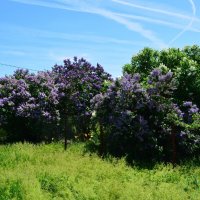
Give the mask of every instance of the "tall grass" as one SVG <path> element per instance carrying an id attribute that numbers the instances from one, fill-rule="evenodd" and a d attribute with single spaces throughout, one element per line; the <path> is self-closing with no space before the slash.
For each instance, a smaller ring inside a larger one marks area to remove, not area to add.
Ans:
<path id="1" fill-rule="evenodd" d="M 200 166 L 190 163 L 174 168 L 170 165 L 157 165 L 152 169 L 147 169 L 127 166 L 123 159 L 117 160 L 113 158 L 105 160 L 101 159 L 95 154 L 85 153 L 83 144 L 75 144 L 70 146 L 67 151 L 63 151 L 62 144 L 37 145 L 23 144 L 17 144 L 0 146 L 0 200 L 22 199 L 23 200 L 44 200 L 53 199 L 57 200 L 61 199 L 94 200 L 107 200 L 111 199 L 138 200 L 163 200 L 167 199 L 172 200 L 186 200 L 191 199 L 196 200 L 200 199 Z"/>

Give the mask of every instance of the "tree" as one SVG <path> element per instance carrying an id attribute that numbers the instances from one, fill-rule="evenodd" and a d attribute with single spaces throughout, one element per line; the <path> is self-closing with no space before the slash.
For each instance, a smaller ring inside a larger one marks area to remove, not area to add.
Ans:
<path id="1" fill-rule="evenodd" d="M 123 73 L 130 73 L 128 74 L 141 73 L 141 79 L 145 82 L 147 78 L 150 71 L 155 68 L 165 69 L 165 71 L 170 71 L 174 73 L 174 79 L 176 82 L 176 88 L 177 88 L 174 92 L 174 100 L 180 104 L 184 101 L 191 101 L 195 103 L 200 107 L 200 48 L 196 45 L 192 46 L 188 46 L 181 50 L 181 49 L 172 48 L 166 49 L 159 51 L 148 48 L 145 48 L 136 55 L 132 57 L 131 64 L 126 64 L 123 69 Z"/>

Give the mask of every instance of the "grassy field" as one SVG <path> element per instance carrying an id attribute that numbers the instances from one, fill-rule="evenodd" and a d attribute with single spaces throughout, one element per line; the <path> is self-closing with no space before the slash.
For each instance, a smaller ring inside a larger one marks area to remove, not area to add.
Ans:
<path id="1" fill-rule="evenodd" d="M 200 167 L 194 164 L 185 164 L 179 167 L 173 169 L 171 165 L 156 165 L 152 170 L 135 167 L 128 167 L 123 160 L 109 159 L 103 160 L 94 154 L 84 153 L 84 144 L 77 144 L 71 145 L 65 153 L 61 144 L 38 145 L 24 144 L 16 144 L 14 145 L 0 146 L 0 200 L 23 199 L 23 200 L 74 199 L 80 200 L 84 199 L 103 200 L 115 199 L 134 200 L 134 199 L 141 200 L 163 200 L 167 199 L 172 200 L 187 200 L 189 199 L 200 200 Z"/>

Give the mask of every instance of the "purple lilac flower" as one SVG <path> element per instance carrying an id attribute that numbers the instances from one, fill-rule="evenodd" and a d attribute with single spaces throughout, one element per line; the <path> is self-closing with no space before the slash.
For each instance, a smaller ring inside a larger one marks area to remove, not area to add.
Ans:
<path id="1" fill-rule="evenodd" d="M 183 104 L 184 107 L 191 107 L 192 106 L 192 102 L 188 101 L 185 101 Z"/>
<path id="2" fill-rule="evenodd" d="M 50 117 L 50 113 L 46 111 L 43 111 L 42 114 L 42 116 L 49 118 Z"/>
<path id="3" fill-rule="evenodd" d="M 195 114 L 199 112 L 199 108 L 195 105 L 193 105 L 189 110 L 190 115 L 191 114 Z"/>
<path id="4" fill-rule="evenodd" d="M 172 106 L 174 110 L 177 114 L 179 117 L 183 118 L 184 114 L 180 109 L 178 105 L 177 104 L 173 104 L 173 106 Z"/>
<path id="5" fill-rule="evenodd" d="M 133 80 L 134 78 L 135 82 L 138 82 L 140 79 L 140 74 L 137 73 L 133 75 Z"/>
<path id="6" fill-rule="evenodd" d="M 159 81 L 162 82 L 166 81 L 166 76 L 165 75 L 161 75 L 160 77 L 159 75 Z"/>
<path id="7" fill-rule="evenodd" d="M 153 82 L 150 78 L 147 82 L 149 85 L 153 84 Z"/>
<path id="8" fill-rule="evenodd" d="M 168 74 L 165 75 L 166 77 L 165 76 L 166 80 L 170 80 L 172 78 L 173 74 L 174 73 L 170 71 L 166 73 Z"/>
<path id="9" fill-rule="evenodd" d="M 159 69 L 154 69 L 150 74 L 151 76 L 155 78 L 156 77 L 157 77 L 161 74 L 161 70 Z"/>
<path id="10" fill-rule="evenodd" d="M 0 107 L 3 107 L 4 105 L 4 100 L 2 99 L 0 99 Z"/>
<path id="11" fill-rule="evenodd" d="M 45 99 L 46 98 L 46 94 L 44 92 L 40 92 L 38 96 L 40 100 L 41 99 Z"/>

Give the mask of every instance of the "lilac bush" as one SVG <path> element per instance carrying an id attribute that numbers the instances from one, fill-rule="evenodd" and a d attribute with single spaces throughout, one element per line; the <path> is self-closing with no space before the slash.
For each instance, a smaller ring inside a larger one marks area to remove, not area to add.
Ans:
<path id="1" fill-rule="evenodd" d="M 55 76 L 55 83 L 58 87 L 59 103 L 59 108 L 62 118 L 67 118 L 68 122 L 74 125 L 81 136 L 81 137 L 85 134 L 89 134 L 90 121 L 92 113 L 91 105 L 90 104 L 90 100 L 96 95 L 105 89 L 105 85 L 106 81 L 112 81 L 111 76 L 104 71 L 103 67 L 98 64 L 96 67 L 93 66 L 83 58 L 79 59 L 75 56 L 73 61 L 68 59 L 64 61 L 64 65 L 55 65 L 52 71 Z"/>
<path id="2" fill-rule="evenodd" d="M 24 136 L 18 136 L 26 140 L 33 127 L 38 127 L 37 130 L 32 130 L 34 136 L 38 135 L 37 131 L 41 132 L 42 128 L 46 126 L 46 133 L 49 138 L 52 134 L 48 132 L 48 127 L 51 127 L 51 132 L 59 128 L 61 132 L 65 131 L 66 121 L 68 126 L 74 125 L 78 131 L 85 134 L 89 132 L 90 120 L 92 111 L 90 104 L 90 99 L 106 88 L 106 81 L 111 81 L 111 76 L 103 70 L 103 69 L 98 63 L 96 68 L 84 59 L 78 59 L 75 57 L 73 61 L 67 60 L 64 61 L 64 65 L 55 65 L 51 71 L 39 72 L 36 74 L 32 74 L 25 70 L 18 70 L 11 76 L 7 76 L 0 79 L 0 126 L 12 133 L 17 132 L 23 132 Z"/>
<path id="3" fill-rule="evenodd" d="M 11 76 L 7 76 L 0 79 L 0 120 L 1 126 L 8 130 L 8 132 L 23 132 L 24 135 L 22 139 L 28 139 L 32 126 L 37 125 L 34 123 L 46 123 L 44 124 L 57 123 L 59 120 L 59 111 L 57 108 L 59 101 L 57 92 L 58 88 L 54 83 L 53 75 L 49 72 L 40 72 L 36 75 L 32 74 L 25 70 L 18 70 Z M 35 136 L 38 134 L 36 132 Z"/>
<path id="4" fill-rule="evenodd" d="M 97 120 L 101 128 L 100 135 L 100 143 L 104 143 L 104 153 L 109 152 L 117 156 L 122 156 L 127 155 L 128 158 L 135 159 L 158 159 L 170 161 L 173 149 L 171 137 L 175 133 L 176 146 L 185 146 L 189 145 L 182 140 L 180 136 L 186 128 L 190 126 L 192 122 L 185 120 L 186 116 L 185 112 L 175 104 L 173 102 L 173 91 L 175 88 L 175 84 L 173 80 L 173 73 L 171 72 L 164 73 L 159 69 L 154 69 L 150 74 L 146 85 L 141 82 L 139 74 L 129 75 L 131 74 L 125 74 L 122 78 L 118 79 L 108 88 L 107 92 L 99 94 L 92 99 L 92 103 L 95 110 L 95 120 Z M 189 116 L 193 116 L 194 112 L 198 112 L 198 108 L 194 105 L 190 105 Z M 180 158 L 185 152 L 182 147 L 178 151 Z M 195 138 L 191 139 L 195 144 L 194 140 L 200 135 L 196 133 Z M 192 133 L 192 129 L 188 128 L 188 132 Z M 191 149 L 187 151 L 192 151 Z"/>

